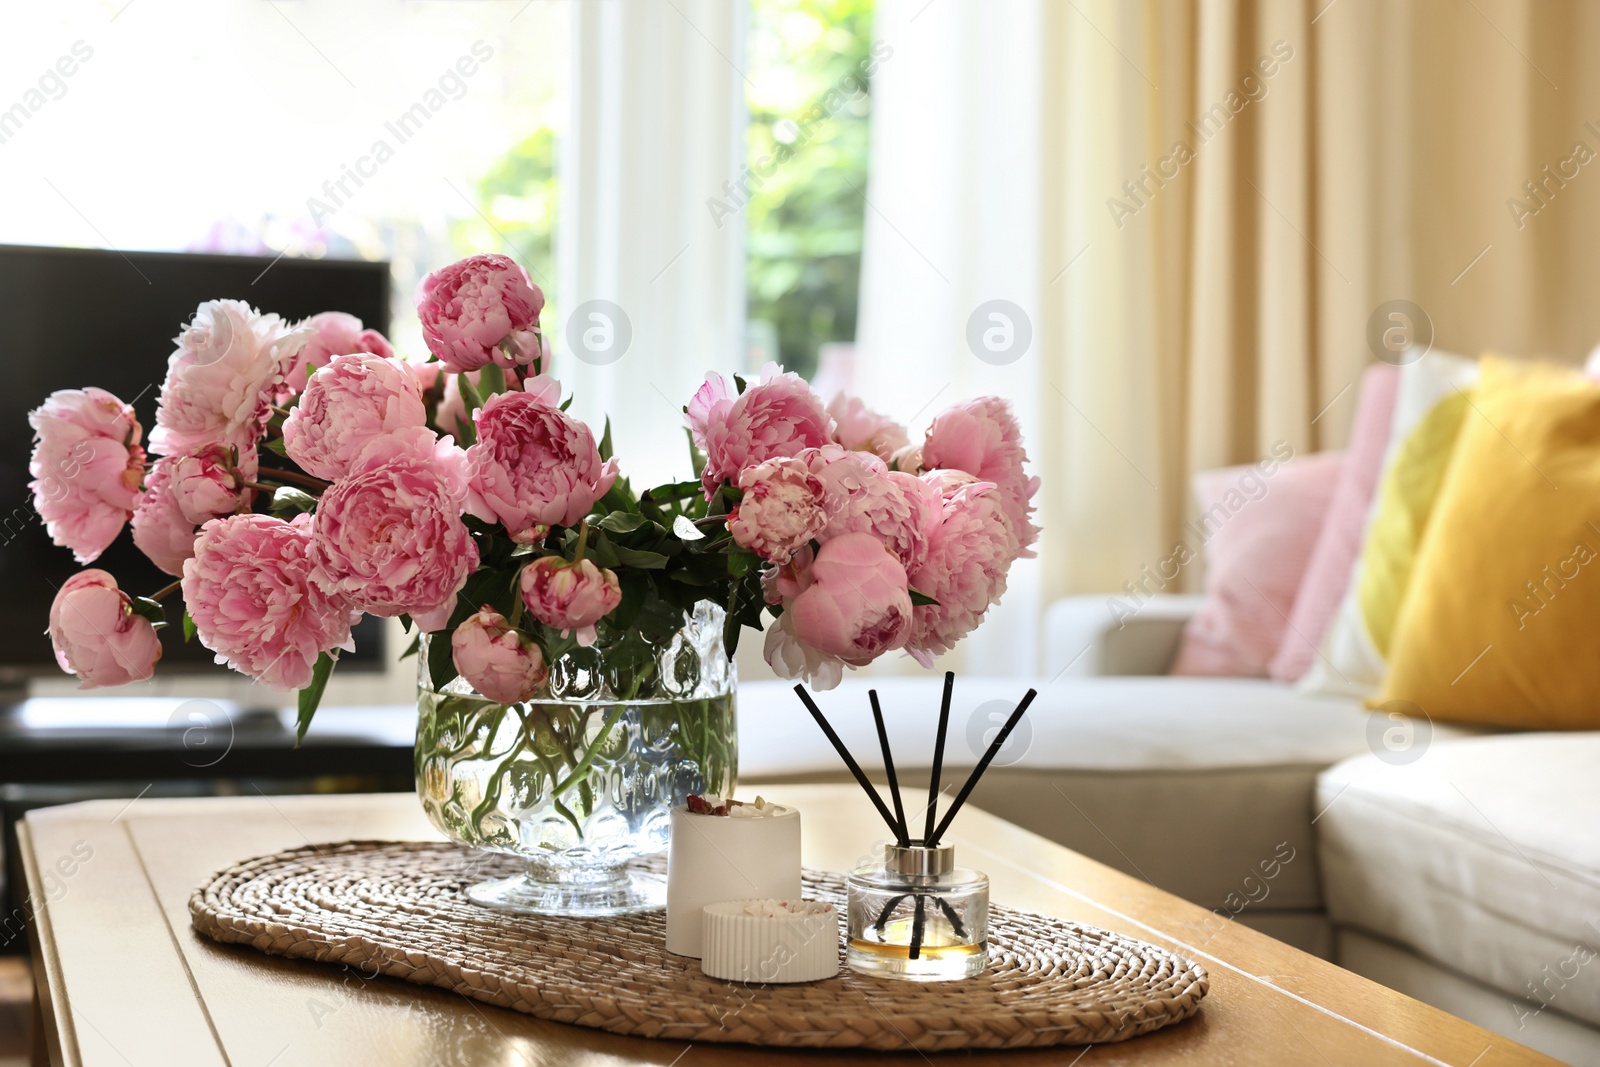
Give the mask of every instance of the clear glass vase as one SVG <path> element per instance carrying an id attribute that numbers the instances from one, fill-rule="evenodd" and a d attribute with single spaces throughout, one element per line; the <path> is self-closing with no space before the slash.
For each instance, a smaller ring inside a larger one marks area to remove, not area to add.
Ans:
<path id="1" fill-rule="evenodd" d="M 732 794 L 736 779 L 735 669 L 723 650 L 723 610 L 703 601 L 669 642 L 653 651 L 646 666 L 620 669 L 598 648 L 579 648 L 551 663 L 547 697 L 511 705 L 496 704 L 459 677 L 436 689 L 429 678 L 426 639 L 419 653 L 419 718 L 415 756 L 417 791 L 430 822 L 448 837 L 479 849 L 522 856 L 529 862 L 527 874 L 471 885 L 467 894 L 480 904 L 519 911 L 572 916 L 616 915 L 664 906 L 666 882 L 659 876 L 624 869 L 629 862 L 667 848 L 671 810 L 692 793 Z"/>

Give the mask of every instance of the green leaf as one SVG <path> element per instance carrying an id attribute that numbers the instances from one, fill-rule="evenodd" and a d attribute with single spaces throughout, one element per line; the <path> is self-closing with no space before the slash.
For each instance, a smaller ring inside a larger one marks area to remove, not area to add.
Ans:
<path id="1" fill-rule="evenodd" d="M 413 636 L 412 640 L 404 652 L 401 653 L 399 659 L 405 659 L 417 654 L 419 650 L 422 635 L 419 633 Z"/>
<path id="2" fill-rule="evenodd" d="M 469 375 L 463 372 L 457 374 L 457 382 L 463 399 L 467 417 L 470 419 L 472 413 L 483 406 L 483 399 L 477 388 L 472 382 Z"/>
<path id="3" fill-rule="evenodd" d="M 190 641 L 197 635 L 197 628 L 195 622 L 185 609 L 182 619 L 182 626 L 185 644 Z"/>
<path id="4" fill-rule="evenodd" d="M 747 382 L 741 375 L 733 375 L 736 385 L 738 394 L 743 395 L 748 386 Z"/>
<path id="5" fill-rule="evenodd" d="M 313 669 L 312 682 L 298 693 L 298 721 L 296 747 L 303 741 L 306 732 L 317 710 L 330 677 L 338 658 L 337 650 L 331 653 L 326 651 L 320 653 Z"/>
<path id="6" fill-rule="evenodd" d="M 652 570 L 666 568 L 670 557 L 658 552 L 630 548 L 619 545 L 612 545 L 611 547 L 619 565 Z"/>
<path id="7" fill-rule="evenodd" d="M 606 515 L 593 525 L 612 533 L 623 534 L 631 533 L 645 524 L 646 520 L 643 515 L 624 511 L 615 511 Z"/>
<path id="8" fill-rule="evenodd" d="M 440 690 L 458 674 L 454 664 L 452 652 L 452 642 L 441 635 L 440 639 L 431 639 L 428 652 L 429 679 L 433 689 Z"/>
<path id="9" fill-rule="evenodd" d="M 266 439 L 261 446 L 278 456 L 287 457 L 286 447 L 284 440 L 280 437 Z"/>
<path id="10" fill-rule="evenodd" d="M 610 421 L 608 416 L 605 421 L 603 435 L 598 447 L 598 451 L 600 458 L 603 462 L 611 459 L 613 455 L 613 446 Z"/>
<path id="11" fill-rule="evenodd" d="M 939 606 L 939 601 L 913 588 L 908 590 L 913 606 Z"/>
<path id="12" fill-rule="evenodd" d="M 633 627 L 652 590 L 651 578 L 645 572 L 638 570 L 625 570 L 618 576 L 621 598 L 618 607 L 613 610 L 609 617 L 611 624 L 622 631 Z"/>
<path id="13" fill-rule="evenodd" d="M 641 509 L 634 495 L 629 482 L 626 478 L 618 477 L 604 496 L 596 503 L 594 513 L 602 513 L 618 511 L 637 512 Z"/>
<path id="14" fill-rule="evenodd" d="M 559 406 L 559 410 L 565 412 L 569 409 L 575 398 L 574 396 L 568 396 Z"/>
<path id="15" fill-rule="evenodd" d="M 409 613 L 401 613 L 398 617 L 405 633 L 410 633 L 413 625 L 413 620 Z"/>
<path id="16" fill-rule="evenodd" d="M 287 520 L 299 514 L 314 511 L 317 503 L 317 498 L 297 488 L 283 486 L 275 489 L 268 510 L 275 516 Z"/>
<path id="17" fill-rule="evenodd" d="M 668 483 L 655 487 L 647 491 L 649 496 L 654 500 L 662 502 L 680 500 L 692 498 L 701 492 L 701 486 L 699 480 Z"/>
<path id="18" fill-rule="evenodd" d="M 144 597 L 130 597 L 133 613 L 149 620 L 154 624 L 165 624 L 165 610 L 158 601 Z"/>

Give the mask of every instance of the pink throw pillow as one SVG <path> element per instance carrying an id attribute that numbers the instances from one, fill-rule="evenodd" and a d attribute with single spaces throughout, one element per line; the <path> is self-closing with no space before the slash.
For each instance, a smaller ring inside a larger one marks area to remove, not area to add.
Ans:
<path id="1" fill-rule="evenodd" d="M 1205 599 L 1199 611 L 1188 621 L 1172 671 L 1172 675 L 1264 677 L 1285 633 L 1288 618 L 1341 474 L 1343 452 L 1326 452 L 1306 456 L 1278 465 L 1274 461 L 1201 473 L 1195 476 L 1195 491 L 1202 515 L 1189 526 L 1204 538 L 1207 567 Z"/>
<path id="2" fill-rule="evenodd" d="M 1350 584 L 1352 572 L 1363 545 L 1370 507 L 1382 472 L 1400 377 L 1398 367 L 1377 363 L 1365 371 L 1341 477 L 1289 616 L 1289 625 L 1269 666 L 1270 677 L 1281 682 L 1296 682 L 1311 668 L 1330 624 Z"/>

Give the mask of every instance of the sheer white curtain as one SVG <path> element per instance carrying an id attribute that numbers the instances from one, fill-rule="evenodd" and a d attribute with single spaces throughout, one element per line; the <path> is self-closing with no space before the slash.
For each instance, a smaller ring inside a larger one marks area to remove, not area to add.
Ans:
<path id="1" fill-rule="evenodd" d="M 573 112 L 559 167 L 558 288 L 563 321 L 549 325 L 555 350 L 554 372 L 577 397 L 573 411 L 598 429 L 608 414 L 622 469 L 638 488 L 691 474 L 681 411 L 708 369 L 741 370 L 745 309 L 743 216 L 714 214 L 706 205 L 742 174 L 745 142 L 743 3 L 726 0 L 594 0 L 573 6 Z"/>
<path id="2" fill-rule="evenodd" d="M 910 424 L 915 438 L 935 414 L 957 401 L 985 394 L 1003 395 L 1014 403 L 1033 456 L 1039 457 L 1044 443 L 1039 419 L 1058 397 L 1041 395 L 1040 305 L 1045 264 L 1039 224 L 1042 101 L 1039 5 L 1031 0 L 992 4 L 915 0 L 879 0 L 873 36 L 893 50 L 874 75 L 871 155 L 867 190 L 855 391 L 870 405 Z M 986 674 L 1030 673 L 1036 668 L 1040 560 L 1015 564 L 1005 598 L 976 632 L 946 658 L 951 668 Z M 1007 301 L 1022 312 L 979 313 L 978 333 L 996 328 L 995 342 L 1004 349 L 1009 328 L 1012 350 L 976 355 L 967 338 L 973 314 L 989 301 Z M 920 669 L 892 658 L 876 669 L 906 671 Z M 1033 335 L 1019 357 L 1023 332 Z"/>

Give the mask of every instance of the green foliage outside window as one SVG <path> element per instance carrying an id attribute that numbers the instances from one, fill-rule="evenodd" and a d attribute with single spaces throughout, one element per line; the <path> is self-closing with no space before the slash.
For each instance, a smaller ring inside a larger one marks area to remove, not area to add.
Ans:
<path id="1" fill-rule="evenodd" d="M 748 162 L 754 175 L 771 170 L 758 186 L 752 177 L 752 198 L 746 207 L 748 315 L 752 321 L 767 321 L 776 331 L 780 362 L 808 378 L 816 371 L 818 349 L 826 341 L 853 341 L 856 329 L 870 113 L 869 74 L 884 58 L 872 52 L 872 0 L 753 0 L 750 27 Z"/>

